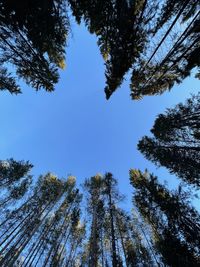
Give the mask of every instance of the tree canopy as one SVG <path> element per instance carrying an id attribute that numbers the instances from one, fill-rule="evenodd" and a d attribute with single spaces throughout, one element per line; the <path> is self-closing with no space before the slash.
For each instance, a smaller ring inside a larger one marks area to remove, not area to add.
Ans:
<path id="1" fill-rule="evenodd" d="M 180 82 L 191 73 L 192 68 L 199 67 L 199 21 L 200 17 L 198 0 L 192 1 L 170 1 L 166 0 L 161 2 L 157 0 L 128 1 L 118 0 L 113 1 L 107 0 L 86 1 L 68 0 L 35 1 L 31 0 L 21 1 L 19 5 L 12 0 L 0 0 L 0 60 L 1 64 L 0 71 L 0 89 L 16 93 L 21 92 L 17 82 L 17 77 L 22 79 L 36 90 L 43 88 L 48 91 L 52 91 L 59 78 L 58 69 L 64 67 L 66 40 L 70 30 L 69 11 L 73 15 L 78 23 L 84 22 L 89 31 L 97 36 L 97 42 L 105 62 L 105 71 L 106 83 L 105 92 L 107 100 L 119 88 L 126 74 L 131 70 L 131 95 L 133 99 L 138 99 L 145 95 L 159 94 L 170 88 L 176 83 Z M 13 66 L 17 75 L 10 73 Z M 163 49 L 164 45 L 168 49 Z"/>
<path id="2" fill-rule="evenodd" d="M 143 173 L 138 170 L 130 170 L 130 181 L 136 191 L 133 198 L 135 203 L 142 215 L 148 222 L 151 226 L 153 231 L 155 247 L 160 252 L 163 257 L 163 261 L 169 266 L 198 266 L 200 263 L 200 246 L 199 242 L 200 238 L 200 216 L 187 200 L 187 195 L 180 186 L 176 192 L 171 192 L 164 186 L 158 183 L 157 177 L 152 174 L 149 174 L 147 171 Z"/>
<path id="3" fill-rule="evenodd" d="M 112 173 L 98 174 L 85 180 L 80 190 L 76 184 L 76 178 L 70 175 L 66 178 L 59 178 L 51 172 L 40 176 L 31 185 L 32 177 L 29 173 L 32 166 L 29 162 L 11 160 L 1 161 L 0 178 L 7 182 L 1 185 L 5 194 L 1 194 L 0 203 L 1 214 L 0 219 L 0 266 L 33 266 L 104 267 L 149 267 L 166 265 L 174 267 L 189 266 L 198 266 L 200 259 L 200 235 L 200 215 L 190 202 L 190 192 L 185 192 L 181 186 L 172 192 L 160 184 L 155 176 L 147 172 L 143 173 L 138 170 L 130 170 L 130 181 L 134 189 L 132 211 L 121 209 L 121 203 L 124 199 L 118 188 L 118 182 Z"/>
<path id="4" fill-rule="evenodd" d="M 185 104 L 179 104 L 174 108 L 167 110 L 165 114 L 160 114 L 157 118 L 151 131 L 154 137 L 148 137 L 146 136 L 141 139 L 138 144 L 138 148 L 144 155 L 148 159 L 159 165 L 166 167 L 172 173 L 176 174 L 186 182 L 199 187 L 200 185 L 200 146 L 199 123 L 200 115 L 199 111 L 200 105 L 200 93 L 188 99 Z"/>
<path id="5" fill-rule="evenodd" d="M 54 89 L 54 85 L 58 82 L 58 68 L 64 66 L 66 39 L 69 29 L 69 24 L 66 7 L 66 2 L 62 0 L 53 0 L 49 1 L 45 0 L 39 1 L 34 1 L 30 0 L 17 2 L 12 0 L 0 0 L 0 60 L 1 64 L 0 71 L 0 89 L 3 90 L 7 89 L 12 93 L 20 93 L 21 91 L 17 83 L 17 77 L 22 78 L 29 85 L 37 90 L 41 88 L 51 91 Z M 10 74 L 10 70 L 13 66 L 16 73 L 16 76 Z"/>

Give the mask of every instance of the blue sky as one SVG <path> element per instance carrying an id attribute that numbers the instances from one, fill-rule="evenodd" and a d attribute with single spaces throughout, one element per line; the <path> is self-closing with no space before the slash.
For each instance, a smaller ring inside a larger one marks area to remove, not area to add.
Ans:
<path id="1" fill-rule="evenodd" d="M 163 179 L 167 180 L 171 188 L 176 184 L 175 179 L 163 168 L 158 169 L 141 155 L 136 148 L 138 140 L 144 135 L 148 135 L 156 116 L 160 113 L 189 97 L 191 93 L 197 92 L 199 88 L 199 82 L 193 78 L 186 79 L 182 84 L 173 88 L 171 92 L 167 92 L 161 96 L 146 97 L 141 101 L 134 101 L 130 100 L 129 80 L 125 81 L 108 102 L 105 98 L 104 91 L 105 80 L 104 75 L 104 64 L 97 45 L 95 36 L 89 34 L 83 26 L 72 25 L 73 35 L 70 39 L 67 54 L 66 70 L 61 72 L 61 77 L 54 93 L 42 91 L 37 92 L 23 84 L 23 95 L 13 96 L 6 92 L 1 92 L 0 103 L 0 120 L 1 130 L 0 147 L 1 159 L 9 158 L 30 160 L 34 165 L 32 173 L 36 175 L 50 171 L 62 177 L 72 174 L 77 177 L 77 182 L 80 183 L 86 178 L 98 173 L 112 172 L 119 181 L 121 191 L 130 199 L 132 189 L 129 185 L 129 177 L 128 173 L 130 168 L 139 168 L 143 170 L 147 168 Z"/>

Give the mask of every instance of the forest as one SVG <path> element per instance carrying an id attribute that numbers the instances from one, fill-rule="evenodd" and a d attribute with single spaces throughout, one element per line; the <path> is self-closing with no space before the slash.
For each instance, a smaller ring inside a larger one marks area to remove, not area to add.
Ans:
<path id="1" fill-rule="evenodd" d="M 80 181 L 71 173 L 64 176 L 56 175 L 52 171 L 39 175 L 35 175 L 33 163 L 27 158 L 19 160 L 11 156 L 0 160 L 0 266 L 5 267 L 119 267 L 183 267 L 200 267 L 200 208 L 199 203 L 200 191 L 200 93 L 196 92 L 172 107 L 168 107 L 155 118 L 148 135 L 143 135 L 137 141 L 137 151 L 158 170 L 164 168 L 170 177 L 160 177 L 145 166 L 138 169 L 133 165 L 129 167 L 129 183 L 125 186 L 131 190 L 131 202 L 125 208 L 126 196 L 122 191 L 117 175 L 105 169 L 103 173 L 96 173 Z M 43 90 L 46 94 L 51 94 L 60 89 L 56 86 L 63 77 L 62 72 L 67 65 L 70 39 L 73 35 L 73 23 L 87 30 L 90 35 L 94 36 L 103 61 L 104 73 L 104 97 L 109 105 L 126 80 L 128 80 L 132 105 L 154 96 L 159 97 L 194 76 L 196 80 L 200 80 L 200 2 L 196 0 L 84 0 L 0 0 L 0 86 L 1 94 L 6 93 L 15 101 L 23 95 L 28 87 L 38 92 Z M 163 180 L 174 179 L 174 185 L 171 189 Z M 45 115 L 51 121 L 48 109 Z M 27 129 L 32 122 L 27 122 Z M 46 157 L 51 157 L 47 150 Z"/>

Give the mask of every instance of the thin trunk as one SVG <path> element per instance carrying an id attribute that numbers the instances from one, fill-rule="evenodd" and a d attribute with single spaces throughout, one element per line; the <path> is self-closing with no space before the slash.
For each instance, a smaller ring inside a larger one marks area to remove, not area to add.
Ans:
<path id="1" fill-rule="evenodd" d="M 59 265 L 59 262 L 61 258 L 63 252 L 67 243 L 69 237 L 71 233 L 70 234 L 70 230 L 65 240 L 64 241 L 63 246 L 59 254 L 58 253 L 58 257 L 57 262 L 59 266 L 62 266 L 62 264 Z M 55 254 L 54 255 L 54 259 L 53 257 L 52 262 L 57 258 L 55 257 L 57 252 L 58 252 L 59 248 L 58 246 L 58 248 Z M 65 233 L 66 235 L 66 232 Z M 63 262 L 63 259 L 62 260 Z"/>
<path id="2" fill-rule="evenodd" d="M 24 237 L 26 234 L 26 232 L 28 228 L 32 222 L 29 222 L 27 227 L 27 225 L 26 225 L 26 229 L 24 231 L 20 236 L 18 240 L 18 241 L 15 242 L 14 246 L 12 246 L 6 254 L 5 256 L 6 258 L 3 258 L 0 262 L 0 266 L 5 261 L 7 257 L 9 257 L 9 255 L 13 253 L 12 252 L 13 247 L 16 247 L 18 243 L 23 239 L 20 238 L 24 238 Z M 9 245 L 21 231 L 24 227 L 25 225 L 23 225 L 12 238 L 5 246 L 1 251 L 1 254 Z M 40 215 L 45 211 L 48 206 L 48 203 L 45 208 L 38 214 L 36 212 L 32 213 L 38 216 L 42 216 Z M 13 233 L 15 229 L 11 232 Z M 29 213 L 28 217 L 30 215 Z"/>
<path id="3" fill-rule="evenodd" d="M 64 236 L 66 235 L 67 231 L 68 230 L 70 225 L 69 222 L 68 223 L 66 218 L 66 220 L 65 223 L 61 229 L 60 232 L 59 237 L 61 237 L 59 242 L 57 244 L 54 250 L 54 253 L 51 260 L 50 266 L 55 266 L 51 264 L 53 264 L 53 263 L 56 259 L 57 254 L 59 250 L 59 248 L 62 242 Z M 66 241 L 67 243 L 68 238 L 70 234 L 70 230 L 68 234 L 67 235 L 65 243 L 64 241 L 64 246 Z M 62 233 L 64 228 L 66 227 L 65 231 L 66 232 Z M 66 226 L 66 221 L 67 223 L 67 224 Z M 64 247 L 63 248 L 64 250 Z"/>
<path id="4" fill-rule="evenodd" d="M 26 267 L 27 265 L 30 261 L 33 256 L 33 261 L 35 257 L 35 252 L 37 252 L 38 248 L 40 248 L 41 243 L 45 235 L 47 235 L 53 223 L 52 221 L 49 225 L 45 225 L 44 229 L 43 230 L 40 234 L 39 237 L 38 237 L 36 242 L 34 242 L 30 249 L 30 251 L 28 255 L 26 257 L 25 261 L 22 263 L 26 265 L 23 266 Z M 29 266 L 31 266 L 31 262 L 30 264 Z"/>
<path id="5" fill-rule="evenodd" d="M 33 259 L 30 264 L 31 265 L 33 261 L 40 249 L 44 241 L 44 237 L 47 235 L 48 237 L 49 232 L 51 229 L 51 227 L 55 225 L 56 221 L 56 217 L 54 217 L 52 221 L 51 221 L 49 225 L 47 225 L 45 230 L 42 232 L 38 238 L 38 240 L 32 247 L 30 251 L 31 255 L 28 261 L 25 265 L 26 267 L 28 263 L 32 257 L 33 257 Z M 62 208 L 63 208 L 63 203 L 62 203 L 58 211 Z M 36 250 L 36 253 L 34 257 L 33 256 L 34 254 Z M 33 251 L 34 246 L 35 248 Z M 27 260 L 27 258 L 25 259 Z"/>
<path id="6" fill-rule="evenodd" d="M 32 239 L 33 235 L 39 228 L 46 219 L 55 204 L 54 202 L 50 207 L 46 214 L 45 215 L 40 222 L 36 224 L 34 228 L 31 232 L 31 233 L 28 232 L 29 237 L 26 239 L 22 246 L 21 245 L 17 251 L 17 254 L 15 256 L 12 260 L 11 263 L 9 263 L 8 267 L 12 267 L 14 263 L 17 259 L 18 257 L 24 249 L 30 240 Z"/>
<path id="7" fill-rule="evenodd" d="M 102 263 L 102 267 L 104 267 L 104 250 L 103 237 L 103 228 L 101 225 L 101 249 Z"/>
<path id="8" fill-rule="evenodd" d="M 117 226 L 119 233 L 121 241 L 123 252 L 125 260 L 126 266 L 128 266 L 127 260 L 127 256 L 125 246 L 123 237 L 120 226 L 119 221 L 121 221 L 119 217 L 117 215 L 117 221 L 116 219 L 117 223 Z"/>
<path id="9" fill-rule="evenodd" d="M 8 242 L 10 243 L 19 233 L 23 228 L 25 226 L 21 224 L 24 224 L 27 219 L 29 218 L 32 213 L 34 214 L 34 212 L 31 211 L 16 227 L 11 231 L 12 232 L 8 234 L 0 244 L 0 246 L 1 248 L 3 244 L 7 241 L 9 237 L 11 237 L 14 232 L 20 227 L 20 228 L 17 232 L 17 234 L 16 232 L 13 238 L 12 236 L 12 239 Z M 11 229 L 9 229 L 5 231 L 1 237 L 4 236 L 5 233 Z M 5 249 L 3 248 L 0 252 L 2 253 Z M 9 244 L 5 245 L 8 246 L 8 245 Z"/>
<path id="10" fill-rule="evenodd" d="M 7 44 L 7 45 L 14 53 L 15 54 L 27 65 L 28 63 L 28 65 L 33 72 L 36 72 L 36 69 L 32 68 L 32 62 L 31 62 L 28 60 L 24 59 L 24 57 L 13 47 L 14 46 L 10 44 L 2 34 L 0 34 L 0 38 L 4 41 L 3 42 Z M 43 81 L 44 81 L 43 77 L 41 76 L 40 72 L 37 71 L 37 74 L 39 78 Z M 3 28 L 2 28 L 7 35 L 9 33 Z"/>
<path id="11" fill-rule="evenodd" d="M 1 208 L 8 202 L 13 198 L 11 197 L 7 197 L 7 199 L 0 203 L 0 208 Z"/>
<path id="12" fill-rule="evenodd" d="M 37 192 L 33 195 L 33 196 L 29 198 L 26 202 L 21 205 L 23 206 L 21 206 L 16 210 L 12 211 L 9 217 L 4 220 L 0 225 L 0 229 L 7 221 L 9 221 L 13 216 L 14 215 L 18 212 L 23 210 L 24 206 L 28 205 L 26 204 L 29 203 L 31 199 L 32 199 L 36 196 Z"/>
<path id="13" fill-rule="evenodd" d="M 97 210 L 96 203 L 93 208 L 93 212 L 92 227 L 92 232 L 90 245 L 89 262 L 89 267 L 97 267 L 98 263 L 98 257 L 97 253 L 98 249 L 97 238 Z"/>
<path id="14" fill-rule="evenodd" d="M 57 238 L 58 240 L 59 238 L 63 228 L 64 227 L 66 222 L 68 218 L 67 216 L 68 216 L 70 211 L 72 207 L 72 202 L 70 206 L 68 209 L 67 213 L 65 214 L 65 218 L 61 226 L 61 229 L 59 234 Z M 47 256 L 45 259 L 45 263 L 44 261 L 43 266 L 44 267 L 46 266 L 53 251 L 54 248 L 55 250 L 55 246 L 51 246 L 51 247 Z M 70 223 L 68 223 L 66 231 L 67 231 L 69 224 Z M 75 200 L 74 198 L 73 203 Z M 59 243 L 60 245 L 60 242 Z"/>
<path id="15" fill-rule="evenodd" d="M 113 210 L 113 206 L 111 192 L 111 185 L 109 182 L 108 188 L 109 192 L 108 190 L 109 204 L 109 209 L 111 224 L 111 235 L 112 251 L 112 265 L 113 267 L 117 267 L 118 265 L 117 259 L 116 246 L 115 234 L 114 223 Z"/>
<path id="16" fill-rule="evenodd" d="M 66 234 L 69 227 L 69 223 L 68 219 L 70 219 L 69 217 L 71 209 L 73 208 L 73 205 L 76 199 L 76 195 L 75 198 L 74 197 L 73 201 L 65 214 L 65 219 L 61 228 L 60 233 L 58 237 L 58 238 L 61 237 L 60 241 L 58 242 L 54 252 L 53 259 L 52 257 L 51 263 L 55 260 L 57 253 L 57 252 L 59 249 L 59 247 L 62 241 L 64 235 Z M 66 243 L 70 234 L 70 230 L 69 233 L 67 236 L 66 242 L 63 243 Z M 65 229 L 64 233 L 62 235 L 63 229 Z M 65 228 L 66 226 L 66 230 Z"/>
<path id="17" fill-rule="evenodd" d="M 163 37 L 152 54 L 149 59 L 146 63 L 142 69 L 143 72 L 144 69 L 150 62 L 160 47 L 170 32 L 176 23 L 186 7 L 190 0 L 186 0 L 183 4 L 182 8 L 179 11 L 174 20 Z"/>
<path id="18" fill-rule="evenodd" d="M 152 246 L 149 241 L 149 239 L 148 239 L 144 230 L 142 226 L 142 222 L 141 224 L 139 224 L 141 230 L 146 241 L 150 251 L 151 251 L 151 252 L 156 263 L 158 267 L 160 267 L 160 265 L 158 261 L 155 253 L 153 248 L 152 247 Z M 155 227 L 154 228 L 154 223 L 152 222 L 151 221 L 152 225 L 152 226 L 156 234 L 158 235 L 158 233 Z"/>
<path id="19" fill-rule="evenodd" d="M 73 249 L 72 253 L 73 254 L 69 256 L 72 258 L 68 258 L 71 260 L 69 261 L 68 259 L 68 261 L 65 265 L 65 267 L 68 267 L 68 265 L 70 262 L 72 267 L 73 266 L 75 265 L 72 265 L 76 254 L 76 251 L 81 241 L 79 241 L 79 243 L 78 241 Z M 61 267 L 63 262 L 63 260 L 61 263 Z"/>
<path id="20" fill-rule="evenodd" d="M 48 234 L 46 238 L 46 239 L 43 240 L 41 246 L 42 247 L 43 245 L 43 248 L 34 266 L 35 267 L 39 265 L 37 265 L 44 252 L 46 248 L 45 245 L 47 242 Z M 53 228 L 53 230 L 50 234 L 49 239 L 51 238 L 56 228 L 56 223 Z M 36 256 L 35 256 L 32 261 L 31 264 L 32 264 Z M 39 252 L 38 250 L 37 254 Z M 43 244 L 44 242 L 44 246 Z"/>

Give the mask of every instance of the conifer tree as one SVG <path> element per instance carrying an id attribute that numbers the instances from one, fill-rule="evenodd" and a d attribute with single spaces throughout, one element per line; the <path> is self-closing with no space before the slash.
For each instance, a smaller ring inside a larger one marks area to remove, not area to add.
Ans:
<path id="1" fill-rule="evenodd" d="M 172 173 L 176 174 L 186 182 L 199 187 L 200 185 L 200 144 L 199 123 L 200 115 L 199 111 L 200 105 L 200 95 L 198 94 L 188 99 L 185 104 L 179 104 L 173 108 L 167 110 L 165 114 L 160 114 L 156 120 L 151 131 L 155 137 L 143 137 L 138 144 L 138 148 L 144 155 L 148 159 L 159 165 L 164 166 Z"/>
<path id="2" fill-rule="evenodd" d="M 106 97 L 108 100 L 112 94 L 121 84 L 125 75 L 136 61 L 144 50 L 149 26 L 147 24 L 151 21 L 152 15 L 156 10 L 157 5 L 151 2 L 147 3 L 147 1 L 121 1 L 123 0 L 112 1 L 108 0 L 104 1 L 85 1 L 69 0 L 72 11 L 78 23 L 83 19 L 90 32 L 96 34 L 101 53 L 105 61 L 106 70 L 105 74 L 106 78 L 106 85 L 105 89 Z"/>
<path id="3" fill-rule="evenodd" d="M 6 207 L 12 203 L 15 202 L 20 199 L 23 198 L 29 188 L 32 181 L 32 176 L 28 174 L 30 170 L 33 166 L 27 161 L 28 162 L 20 161 L 16 161 L 11 158 L 12 159 L 1 161 L 0 162 L 0 186 L 1 190 L 0 203 L 1 216 L 2 216 L 4 212 Z"/>
<path id="4" fill-rule="evenodd" d="M 107 173 L 103 176 L 97 175 L 86 180 L 85 184 L 87 191 L 87 202 L 88 210 L 91 220 L 89 228 L 89 236 L 88 243 L 86 243 L 81 258 L 82 266 L 120 266 L 118 267 L 125 266 L 129 267 L 138 266 L 153 266 L 153 262 L 150 253 L 139 236 L 138 229 L 133 225 L 129 215 L 120 208 L 119 208 L 118 203 L 124 198 L 119 192 L 117 186 L 117 181 L 111 173 Z"/>
<path id="5" fill-rule="evenodd" d="M 89 251 L 88 266 L 92 266 L 97 267 L 98 265 L 98 260 L 100 253 L 100 231 L 102 216 L 98 215 L 103 213 L 103 203 L 101 199 L 102 195 L 102 182 L 103 184 L 102 178 L 100 175 L 96 175 L 90 179 L 86 180 L 84 184 L 84 188 L 86 189 L 88 193 L 87 206 L 89 214 L 91 214 L 91 228 L 89 240 Z"/>
<path id="6" fill-rule="evenodd" d="M 79 191 L 75 187 L 75 179 L 70 177 L 65 181 L 60 180 L 55 175 L 49 174 L 40 177 L 35 188 L 32 196 L 18 208 L 10 213 L 5 221 L 1 223 L 0 244 L 0 252 L 1 256 L 0 263 L 1 266 L 12 266 L 18 262 L 22 262 L 22 266 L 46 266 L 47 264 L 50 266 L 57 266 L 67 261 L 70 257 L 74 261 L 78 250 L 77 246 L 79 245 L 84 235 L 84 225 L 80 227 L 80 210 L 79 206 L 81 198 Z M 71 253 L 68 252 L 68 247 L 71 247 Z M 62 257 L 66 251 L 66 257 Z M 72 243 L 72 236 L 74 244 Z"/>
<path id="7" fill-rule="evenodd" d="M 37 90 L 41 88 L 51 91 L 54 89 L 54 85 L 58 80 L 58 67 L 64 67 L 64 59 L 66 40 L 66 36 L 68 35 L 69 23 L 67 15 L 66 2 L 62 0 L 22 1 L 19 4 L 12 0 L 10 1 L 2 0 L 0 4 L 0 61 L 1 65 L 0 70 L 0 90 L 9 90 L 10 93 L 19 93 L 21 91 L 16 81 L 16 77 L 22 78 L 29 85 Z M 16 75 L 8 73 L 8 63 L 12 64 L 16 71 Z"/>
<path id="8" fill-rule="evenodd" d="M 181 188 L 175 192 L 171 192 L 162 185 L 158 183 L 157 177 L 147 172 L 143 173 L 138 170 L 130 170 L 130 181 L 136 191 L 134 195 L 134 200 L 143 217 L 149 222 L 152 227 L 154 233 L 156 246 L 163 257 L 163 261 L 170 266 L 198 266 L 200 258 L 200 246 L 199 242 L 200 238 L 199 236 L 200 230 L 200 216 L 196 210 L 188 202 L 185 193 L 181 192 Z"/>
<path id="9" fill-rule="evenodd" d="M 29 85 L 38 90 L 43 87 L 48 91 L 52 91 L 59 78 L 58 69 L 64 67 L 66 39 L 69 32 L 70 24 L 68 14 L 68 7 L 78 23 L 84 22 L 90 33 L 97 35 L 97 42 L 105 62 L 105 69 L 106 84 L 105 88 L 106 98 L 109 99 L 112 94 L 122 83 L 127 72 L 132 70 L 131 87 L 131 95 L 133 99 L 138 99 L 145 95 L 160 94 L 169 89 L 176 83 L 180 83 L 184 78 L 190 75 L 192 69 L 199 66 L 199 20 L 200 16 L 199 9 L 200 5 L 198 0 L 173 1 L 165 0 L 161 2 L 157 0 L 126 1 L 122 0 L 97 0 L 93 1 L 77 0 L 51 0 L 21 1 L 19 5 L 12 1 L 2 0 L 0 4 L 0 90 L 7 90 L 12 93 L 20 93 L 21 91 L 17 83 L 17 78 L 21 78 Z M 160 48 L 164 46 L 166 40 L 173 31 L 175 24 L 180 31 L 176 38 L 171 38 L 170 49 L 165 49 L 165 54 L 160 56 Z M 14 65 L 15 73 L 10 74 L 10 64 Z M 155 56 L 160 59 L 155 61 Z"/>
<path id="10" fill-rule="evenodd" d="M 150 33 L 151 40 L 157 39 L 160 30 L 165 30 L 165 33 L 149 58 L 143 60 L 133 69 L 131 81 L 131 93 L 132 99 L 139 99 L 146 95 L 162 94 L 165 90 L 170 90 L 177 82 L 178 84 L 191 74 L 191 72 L 195 67 L 199 68 L 200 64 L 198 54 L 199 54 L 200 36 L 199 26 L 200 14 L 199 10 L 200 6 L 199 1 L 169 1 L 167 0 L 162 2 L 159 14 L 156 17 L 155 27 L 152 29 L 153 35 L 152 37 Z M 178 24 L 186 25 L 183 29 L 177 36 L 177 30 L 175 31 L 176 37 L 170 41 L 169 49 L 164 56 L 159 56 L 159 50 L 164 44 L 169 35 L 173 30 L 174 26 Z M 199 73 L 197 69 L 196 77 L 199 78 Z M 159 57 L 159 60 L 155 61 L 155 56 Z M 150 47 L 151 41 L 148 44 Z M 148 54 L 148 47 L 147 50 L 147 55 Z"/>

